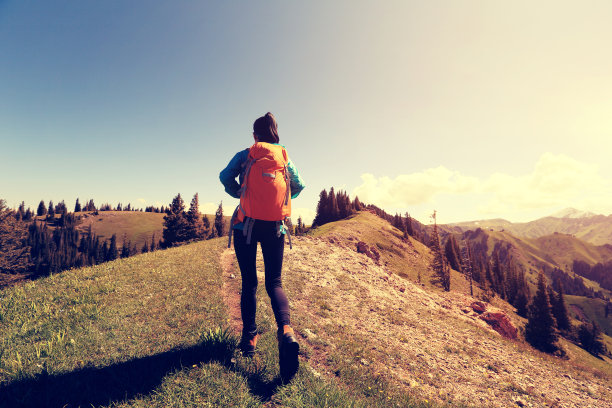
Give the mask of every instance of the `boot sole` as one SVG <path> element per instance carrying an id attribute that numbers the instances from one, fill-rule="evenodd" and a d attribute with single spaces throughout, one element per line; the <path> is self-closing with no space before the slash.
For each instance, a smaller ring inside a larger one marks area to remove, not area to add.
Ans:
<path id="1" fill-rule="evenodd" d="M 299 343 L 293 339 L 293 341 L 285 342 L 281 348 L 279 361 L 280 365 L 280 372 L 282 381 L 285 383 L 289 382 L 295 375 L 299 368 Z"/>

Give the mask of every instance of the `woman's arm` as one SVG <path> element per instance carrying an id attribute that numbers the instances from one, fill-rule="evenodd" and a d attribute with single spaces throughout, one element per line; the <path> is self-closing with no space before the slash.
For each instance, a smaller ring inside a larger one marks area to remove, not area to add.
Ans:
<path id="1" fill-rule="evenodd" d="M 243 169 L 243 165 L 247 158 L 249 149 L 245 149 L 245 150 L 237 153 L 230 161 L 226 168 L 221 171 L 219 175 L 219 179 L 224 186 L 227 193 L 231 196 L 238 199 L 241 197 L 238 192 L 240 188 L 240 184 L 235 179 L 240 175 Z"/>
<path id="2" fill-rule="evenodd" d="M 290 178 L 291 198 L 295 199 L 305 187 L 305 183 L 298 173 L 297 169 L 291 160 L 289 160 L 287 166 Z"/>

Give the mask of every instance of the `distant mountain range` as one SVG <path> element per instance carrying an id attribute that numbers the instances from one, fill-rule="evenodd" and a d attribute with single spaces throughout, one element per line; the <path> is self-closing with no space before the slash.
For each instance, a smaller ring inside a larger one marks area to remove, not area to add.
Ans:
<path id="1" fill-rule="evenodd" d="M 595 245 L 603 245 L 608 244 L 612 245 L 612 215 L 606 216 L 578 210 L 572 208 L 568 208 L 550 216 L 524 223 L 515 223 L 502 219 L 492 219 L 448 224 L 448 226 L 458 228 L 462 231 L 473 230 L 480 228 L 498 231 L 506 231 L 518 237 L 533 238 L 537 238 L 557 233 L 570 234 L 580 239 Z"/>

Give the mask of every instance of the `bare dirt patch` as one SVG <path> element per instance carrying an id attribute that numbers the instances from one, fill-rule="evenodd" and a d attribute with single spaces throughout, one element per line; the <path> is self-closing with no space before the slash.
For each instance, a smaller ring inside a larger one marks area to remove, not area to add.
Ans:
<path id="1" fill-rule="evenodd" d="M 297 236 L 293 250 L 286 252 L 283 276 L 291 305 L 292 317 L 302 338 L 311 351 L 308 362 L 316 371 L 335 377 L 329 361 L 332 355 L 341 355 L 347 365 L 368 366 L 374 374 L 382 375 L 408 392 L 441 402 L 461 402 L 476 406 L 508 407 L 513 406 L 599 407 L 612 406 L 612 389 L 608 377 L 603 373 L 582 372 L 568 362 L 536 352 L 523 342 L 504 339 L 484 322 L 465 310 L 475 299 L 457 292 L 444 293 L 427 290 L 422 286 L 398 276 L 354 249 L 332 244 L 326 239 Z"/>

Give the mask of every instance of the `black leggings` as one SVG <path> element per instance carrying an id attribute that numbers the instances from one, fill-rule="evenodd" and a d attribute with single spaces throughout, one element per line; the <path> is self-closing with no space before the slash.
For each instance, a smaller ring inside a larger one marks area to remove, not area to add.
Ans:
<path id="1" fill-rule="evenodd" d="M 277 223 L 273 221 L 267 221 L 255 220 L 252 231 L 251 242 L 248 246 L 242 230 L 234 230 L 234 243 L 235 251 L 241 272 L 242 280 L 241 310 L 243 325 L 243 335 L 253 336 L 258 332 L 255 321 L 256 311 L 256 293 L 258 282 L 256 270 L 256 262 L 257 242 L 260 242 L 265 266 L 265 287 L 270 298 L 272 307 L 278 327 L 290 324 L 290 317 L 288 299 L 282 287 L 281 276 L 284 248 L 284 235 L 277 236 Z"/>

